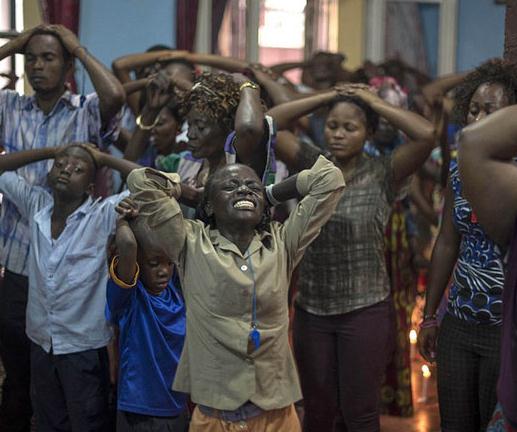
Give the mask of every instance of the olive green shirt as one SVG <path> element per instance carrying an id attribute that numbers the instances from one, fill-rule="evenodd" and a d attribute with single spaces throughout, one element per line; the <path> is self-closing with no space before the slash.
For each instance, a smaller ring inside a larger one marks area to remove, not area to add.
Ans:
<path id="1" fill-rule="evenodd" d="M 171 218 L 171 229 L 178 233 L 177 224 L 181 223 L 185 231 L 185 242 L 181 246 L 178 268 L 187 308 L 187 335 L 173 387 L 177 391 L 189 393 L 195 403 L 223 410 L 234 410 L 249 400 L 266 411 L 285 407 L 302 397 L 295 364 L 288 341 L 288 290 L 292 273 L 308 245 L 315 239 L 335 208 L 343 192 L 344 182 L 341 171 L 325 158 L 321 156 L 312 168 L 301 172 L 297 179 L 297 189 L 303 198 L 284 224 L 274 222 L 270 224 L 269 230 L 255 235 L 246 253 L 241 253 L 237 246 L 221 235 L 217 229 L 213 229 L 199 221 Z M 255 351 L 248 349 L 252 318 L 252 298 L 254 283 L 256 288 L 258 330 L 261 334 L 261 346 Z"/>

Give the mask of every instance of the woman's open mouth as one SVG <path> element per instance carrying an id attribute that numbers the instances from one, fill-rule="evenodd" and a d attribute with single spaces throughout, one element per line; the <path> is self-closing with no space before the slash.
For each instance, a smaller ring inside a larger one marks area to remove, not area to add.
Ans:
<path id="1" fill-rule="evenodd" d="M 250 200 L 245 199 L 241 199 L 234 202 L 233 206 L 235 209 L 244 210 L 252 210 L 256 208 L 256 203 Z"/>

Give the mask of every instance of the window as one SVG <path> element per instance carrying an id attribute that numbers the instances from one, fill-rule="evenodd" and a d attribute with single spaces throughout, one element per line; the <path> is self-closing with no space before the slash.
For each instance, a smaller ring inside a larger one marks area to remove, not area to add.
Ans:
<path id="1" fill-rule="evenodd" d="M 8 42 L 11 38 L 15 37 L 23 28 L 23 4 L 22 0 L 0 0 L 0 44 L 2 45 Z M 16 55 L 11 57 L 3 59 L 0 63 L 0 89 L 14 85 L 17 91 L 21 93 L 24 93 L 23 82 L 23 55 Z"/>
<path id="2" fill-rule="evenodd" d="M 399 57 L 411 65 L 433 76 L 455 72 L 455 47 L 457 24 L 457 0 L 368 0 L 366 43 L 366 58 L 375 62 L 381 61 L 388 57 Z"/>

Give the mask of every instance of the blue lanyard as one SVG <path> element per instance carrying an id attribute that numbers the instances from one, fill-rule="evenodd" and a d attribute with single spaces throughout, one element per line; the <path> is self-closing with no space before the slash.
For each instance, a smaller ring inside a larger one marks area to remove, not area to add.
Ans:
<path id="1" fill-rule="evenodd" d="M 253 281 L 252 307 L 252 315 L 251 330 L 249 336 L 250 341 L 253 343 L 255 351 L 260 347 L 260 333 L 257 327 L 257 323 L 256 290 L 256 282 L 255 275 L 250 255 L 248 255 L 247 262 L 252 275 Z"/>

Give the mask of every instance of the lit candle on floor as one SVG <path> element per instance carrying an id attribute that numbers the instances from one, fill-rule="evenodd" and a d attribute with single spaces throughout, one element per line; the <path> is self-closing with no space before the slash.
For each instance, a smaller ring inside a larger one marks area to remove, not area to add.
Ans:
<path id="1" fill-rule="evenodd" d="M 409 333 L 410 347 L 410 356 L 412 360 L 415 358 L 416 354 L 417 334 L 416 330 L 412 329 Z"/>
<path id="2" fill-rule="evenodd" d="M 421 396 L 418 402 L 424 403 L 427 402 L 428 398 L 428 390 L 429 380 L 431 376 L 431 372 L 427 364 L 423 364 L 421 369 L 422 371 L 422 389 Z"/>

